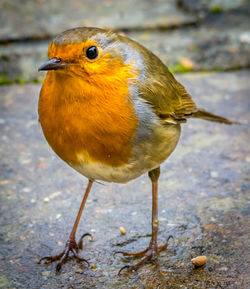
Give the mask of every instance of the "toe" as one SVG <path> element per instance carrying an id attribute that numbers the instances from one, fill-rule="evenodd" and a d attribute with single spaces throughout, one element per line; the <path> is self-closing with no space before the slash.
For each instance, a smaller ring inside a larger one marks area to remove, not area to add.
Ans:
<path id="1" fill-rule="evenodd" d="M 114 253 L 114 257 L 116 254 L 122 254 L 124 256 L 131 256 L 135 257 L 138 256 L 142 256 L 146 254 L 146 252 L 150 249 L 148 248 L 144 250 L 139 252 L 131 252 L 117 251 Z"/>
<path id="2" fill-rule="evenodd" d="M 57 255 L 53 256 L 48 256 L 41 258 L 38 262 L 38 264 L 41 264 L 44 260 L 45 262 L 43 263 L 51 263 L 55 261 L 60 260 L 63 255 L 64 255 L 64 250 L 63 252 Z"/>
<path id="3" fill-rule="evenodd" d="M 83 239 L 88 236 L 91 242 L 92 240 L 93 242 L 93 235 L 90 234 L 90 233 L 86 233 L 82 235 L 79 240 L 77 244 L 77 247 L 81 250 L 83 248 L 83 244 L 81 243 L 83 243 Z"/>

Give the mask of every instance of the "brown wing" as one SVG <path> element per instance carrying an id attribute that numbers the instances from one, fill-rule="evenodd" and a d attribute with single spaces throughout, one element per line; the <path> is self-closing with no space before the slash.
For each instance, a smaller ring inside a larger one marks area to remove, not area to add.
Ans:
<path id="1" fill-rule="evenodd" d="M 191 97 L 187 92 L 183 86 L 179 83 L 169 71 L 167 67 L 163 64 L 159 58 L 154 55 L 154 54 L 147 50 L 146 56 L 145 63 L 147 63 L 146 76 L 145 80 L 139 84 L 140 97 L 144 99 L 150 103 L 153 107 L 157 115 L 162 118 L 168 122 L 173 123 L 185 122 L 187 118 L 191 117 L 193 113 L 197 112 L 196 106 Z"/>

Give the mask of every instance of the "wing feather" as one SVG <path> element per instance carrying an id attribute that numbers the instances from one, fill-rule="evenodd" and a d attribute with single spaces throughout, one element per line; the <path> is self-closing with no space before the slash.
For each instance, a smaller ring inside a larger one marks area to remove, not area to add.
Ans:
<path id="1" fill-rule="evenodd" d="M 191 117 L 197 110 L 196 106 L 194 102 L 183 86 L 177 81 L 168 69 L 161 61 L 161 60 L 152 53 L 148 49 L 145 57 L 146 63 L 148 63 L 146 70 L 146 76 L 144 81 L 139 84 L 139 88 L 140 96 L 151 104 L 156 114 L 160 117 L 168 122 L 175 123 L 181 122 L 185 122 L 187 118 Z"/>

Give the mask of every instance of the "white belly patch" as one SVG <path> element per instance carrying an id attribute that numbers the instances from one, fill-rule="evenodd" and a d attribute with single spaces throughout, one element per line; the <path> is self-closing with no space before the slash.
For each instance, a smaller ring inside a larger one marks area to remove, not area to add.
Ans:
<path id="1" fill-rule="evenodd" d="M 69 164 L 77 171 L 86 177 L 93 180 L 100 180 L 109 182 L 124 183 L 128 182 L 129 181 L 138 177 L 145 172 L 147 171 L 142 170 L 144 169 L 137 171 L 134 170 L 133 165 L 128 165 L 120 167 L 115 167 L 109 166 L 105 164 L 96 162 L 87 162 L 80 157 L 81 161 L 79 162 L 82 164 L 77 166 Z"/>
<path id="2" fill-rule="evenodd" d="M 133 150 L 133 156 L 126 165 L 119 167 L 115 167 L 94 161 L 89 161 L 90 157 L 86 158 L 86 152 L 78 155 L 78 165 L 68 164 L 77 171 L 89 179 L 94 180 L 99 180 L 118 183 L 125 183 L 140 176 L 141 175 L 160 166 L 161 163 L 165 161 L 175 148 L 178 142 L 180 134 L 180 126 L 169 126 L 168 129 L 160 126 L 154 130 L 154 137 L 147 141 L 138 143 L 135 144 Z"/>

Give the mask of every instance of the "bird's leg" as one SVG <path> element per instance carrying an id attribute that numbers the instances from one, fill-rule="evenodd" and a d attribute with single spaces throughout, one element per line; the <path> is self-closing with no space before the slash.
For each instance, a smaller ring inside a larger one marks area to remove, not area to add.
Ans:
<path id="1" fill-rule="evenodd" d="M 45 261 L 45 263 L 51 263 L 55 261 L 60 260 L 59 261 L 56 267 L 56 272 L 60 271 L 61 267 L 66 261 L 70 252 L 72 252 L 73 256 L 79 261 L 86 262 L 88 265 L 88 261 L 84 259 L 79 257 L 78 254 L 79 249 L 82 249 L 82 242 L 84 237 L 89 236 L 92 240 L 92 235 L 88 233 L 83 234 L 80 239 L 78 243 L 76 243 L 75 237 L 77 228 L 88 196 L 92 186 L 93 182 L 93 181 L 89 180 L 83 199 L 81 204 L 70 235 L 66 243 L 65 248 L 63 252 L 57 255 L 44 257 L 40 259 L 39 263 L 41 263 L 41 261 Z"/>
<path id="2" fill-rule="evenodd" d="M 136 253 L 130 253 L 119 251 L 114 254 L 120 253 L 124 256 L 131 256 L 135 257 L 138 256 L 142 256 L 142 258 L 136 263 L 130 266 L 125 266 L 121 268 L 118 274 L 119 276 L 121 272 L 121 271 L 125 269 L 131 270 L 135 270 L 142 264 L 149 260 L 155 262 L 157 253 L 167 248 L 168 242 L 171 237 L 173 236 L 169 236 L 166 243 L 158 246 L 157 241 L 157 237 L 159 224 L 158 217 L 158 181 L 160 173 L 160 168 L 156 168 L 148 173 L 152 183 L 152 235 L 151 240 L 147 249 L 144 250 Z"/>

